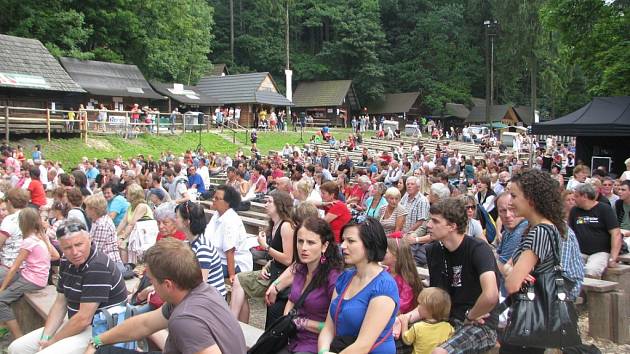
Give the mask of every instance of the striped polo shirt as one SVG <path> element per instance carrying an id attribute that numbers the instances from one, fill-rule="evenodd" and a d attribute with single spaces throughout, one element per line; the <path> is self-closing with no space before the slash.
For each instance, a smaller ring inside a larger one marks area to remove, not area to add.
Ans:
<path id="1" fill-rule="evenodd" d="M 78 267 L 69 262 L 66 257 L 62 257 L 60 263 L 60 278 L 57 285 L 57 292 L 64 294 L 67 304 L 68 318 L 72 318 L 79 310 L 80 303 L 99 303 L 98 309 L 106 308 L 117 304 L 122 303 L 126 300 L 127 292 L 126 286 L 121 273 L 114 262 L 105 254 L 96 250 L 92 243 L 89 257 L 86 262 Z"/>
<path id="2" fill-rule="evenodd" d="M 224 297 L 226 296 L 227 292 L 225 285 L 220 257 L 215 247 L 207 239 L 203 233 L 198 235 L 190 244 L 191 247 L 196 256 L 201 268 L 209 271 L 207 283 L 211 285 Z"/>

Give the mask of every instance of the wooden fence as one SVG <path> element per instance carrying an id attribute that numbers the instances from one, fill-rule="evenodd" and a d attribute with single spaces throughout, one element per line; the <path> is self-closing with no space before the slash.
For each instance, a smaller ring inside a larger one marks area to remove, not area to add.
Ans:
<path id="1" fill-rule="evenodd" d="M 171 113 L 152 112 L 148 113 L 152 116 L 151 123 L 131 119 L 132 111 L 106 111 L 105 119 L 101 121 L 98 118 L 101 111 L 90 109 L 78 111 L 58 110 L 22 107 L 0 106 L 0 134 L 3 130 L 7 144 L 11 134 L 46 133 L 49 142 L 53 133 L 79 133 L 83 141 L 87 142 L 88 134 L 116 134 L 127 138 L 134 137 L 141 133 L 159 134 L 171 130 L 193 131 L 205 129 L 209 131 L 212 124 L 212 116 L 204 115 L 203 122 L 199 123 L 198 114 L 178 113 L 173 124 L 170 120 Z M 74 118 L 69 120 L 69 113 L 74 113 Z"/>

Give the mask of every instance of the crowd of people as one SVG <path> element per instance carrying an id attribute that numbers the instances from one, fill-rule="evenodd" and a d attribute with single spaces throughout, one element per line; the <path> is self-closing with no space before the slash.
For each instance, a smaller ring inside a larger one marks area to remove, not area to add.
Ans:
<path id="1" fill-rule="evenodd" d="M 315 144 L 303 149 L 288 146 L 280 153 L 264 158 L 257 153 L 247 157 L 240 151 L 233 156 L 190 150 L 179 156 L 166 151 L 157 159 L 142 155 L 129 159 L 86 159 L 65 171 L 60 164 L 46 160 L 40 146 L 27 159 L 22 147 L 1 146 L 0 217 L 0 321 L 14 339 L 8 353 L 120 353 L 136 351 L 109 345 L 133 342 L 162 329 L 169 329 L 164 352 L 245 353 L 245 341 L 238 321 L 248 323 L 250 316 L 249 298 L 265 298 L 267 328 L 282 316 L 293 311 L 296 333 L 282 353 L 393 353 L 397 352 L 436 353 L 482 352 L 501 344 L 501 353 L 537 353 L 542 349 L 515 347 L 503 342 L 496 335 L 504 323 L 496 305 L 532 281 L 530 273 L 544 271 L 554 262 L 553 242 L 559 242 L 564 276 L 570 280 L 569 299 L 577 299 L 584 276 L 599 278 L 627 249 L 630 231 L 630 159 L 625 161 L 628 171 L 617 178 L 603 169 L 592 170 L 578 163 L 570 167 L 571 147 L 559 145 L 538 153 L 555 157 L 550 171 L 536 158 L 531 166 L 517 156 L 488 149 L 483 160 L 461 154 L 445 142 L 432 152 L 419 142 L 377 152 L 362 147 L 361 161 L 354 161 L 342 150 L 332 156 Z M 25 293 L 50 285 L 55 284 L 58 294 L 43 328 L 24 335 L 9 305 Z M 248 234 L 239 212 L 249 209 L 252 201 L 263 202 L 268 223 L 256 236 Z M 99 315 L 130 305 L 135 315 L 96 334 Z M 128 298 L 124 280 L 135 276 L 139 264 L 145 265 L 140 288 Z M 428 268 L 429 277 L 424 284 L 416 267 Z M 225 173 L 226 183 L 214 186 L 210 180 Z M 560 171 L 571 171 L 567 182 Z"/>

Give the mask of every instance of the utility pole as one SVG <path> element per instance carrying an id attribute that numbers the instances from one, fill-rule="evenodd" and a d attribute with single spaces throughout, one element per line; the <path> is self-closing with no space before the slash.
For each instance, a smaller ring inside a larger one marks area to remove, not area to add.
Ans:
<path id="1" fill-rule="evenodd" d="M 230 12 L 230 51 L 232 62 L 233 65 L 235 60 L 234 51 L 234 0 L 230 0 L 229 2 Z"/>
<path id="2" fill-rule="evenodd" d="M 486 122 L 490 127 L 492 132 L 491 108 L 494 104 L 494 51 L 494 37 L 495 39 L 498 24 L 498 20 L 487 20 L 483 23 L 486 30 L 486 73 L 487 77 L 486 84 Z"/>
<path id="3" fill-rule="evenodd" d="M 290 68 L 290 54 L 289 31 L 289 1 L 291 0 L 286 0 L 285 26 L 285 33 L 286 55 L 286 66 L 285 70 L 286 86 L 286 98 L 290 101 L 292 101 L 292 71 Z M 291 106 L 286 106 L 285 115 L 285 123 L 286 125 L 291 118 Z"/>

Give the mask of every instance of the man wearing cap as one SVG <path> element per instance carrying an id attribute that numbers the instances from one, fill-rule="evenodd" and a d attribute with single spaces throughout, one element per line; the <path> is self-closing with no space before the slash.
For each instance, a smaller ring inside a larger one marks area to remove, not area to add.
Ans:
<path id="1" fill-rule="evenodd" d="M 57 285 L 57 297 L 49 313 L 44 327 L 29 333 L 13 341 L 7 350 L 11 354 L 55 354 L 59 353 L 72 354 L 84 353 L 92 333 L 92 321 L 95 314 L 101 309 L 121 304 L 126 300 L 127 290 L 121 274 L 113 261 L 106 255 L 96 249 L 83 225 L 75 222 L 70 221 L 58 226 L 57 235 L 63 255 L 60 264 L 60 278 Z"/>

